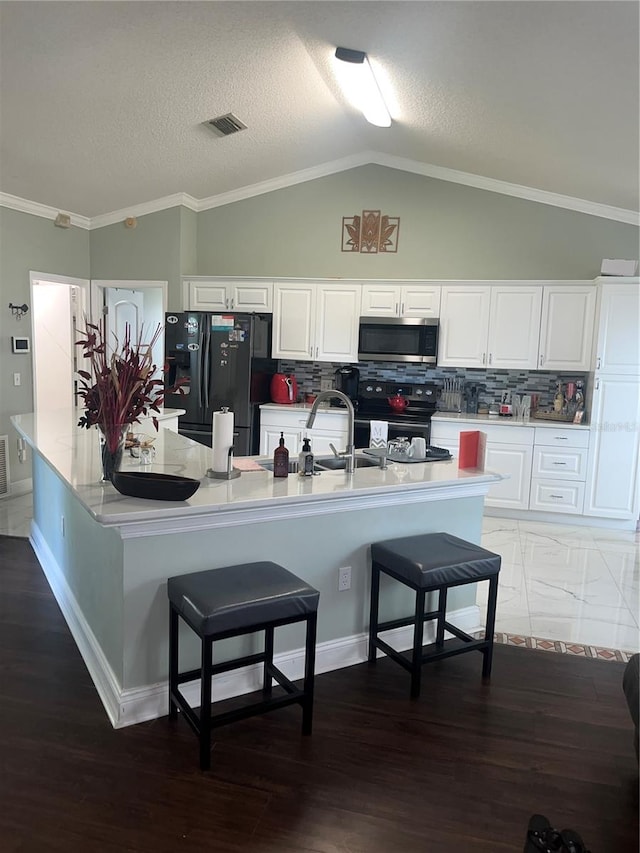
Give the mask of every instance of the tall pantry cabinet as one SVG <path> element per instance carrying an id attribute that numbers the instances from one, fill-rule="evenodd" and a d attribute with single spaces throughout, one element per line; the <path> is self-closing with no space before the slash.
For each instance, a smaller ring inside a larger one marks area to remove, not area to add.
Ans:
<path id="1" fill-rule="evenodd" d="M 598 336 L 595 362 L 587 484 L 584 514 L 623 520 L 631 520 L 637 517 L 640 510 L 640 279 L 603 279 L 599 280 Z"/>

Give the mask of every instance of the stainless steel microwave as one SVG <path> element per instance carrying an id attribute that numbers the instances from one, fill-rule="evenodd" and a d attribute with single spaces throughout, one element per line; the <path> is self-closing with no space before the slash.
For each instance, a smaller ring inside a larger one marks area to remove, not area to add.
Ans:
<path id="1" fill-rule="evenodd" d="M 361 317 L 359 328 L 359 348 L 358 357 L 360 361 L 389 361 L 412 362 L 436 365 L 437 359 L 439 320 L 434 318 Z"/>

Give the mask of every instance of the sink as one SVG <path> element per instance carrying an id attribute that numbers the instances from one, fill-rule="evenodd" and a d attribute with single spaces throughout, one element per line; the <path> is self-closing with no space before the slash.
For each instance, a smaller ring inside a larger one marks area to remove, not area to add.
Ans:
<path id="1" fill-rule="evenodd" d="M 298 474 L 298 460 L 289 460 L 289 474 Z M 270 460 L 266 461 L 259 461 L 259 465 L 263 468 L 269 471 L 273 471 L 274 467 L 273 461 Z M 319 471 L 323 470 L 316 464 L 314 464 L 314 471 Z"/>
<path id="2" fill-rule="evenodd" d="M 330 470 L 344 470 L 346 466 L 346 459 L 343 457 L 328 456 L 330 457 L 315 458 L 315 462 L 319 469 Z M 379 463 L 375 459 L 362 456 L 356 456 L 355 461 L 356 468 L 377 467 Z"/>

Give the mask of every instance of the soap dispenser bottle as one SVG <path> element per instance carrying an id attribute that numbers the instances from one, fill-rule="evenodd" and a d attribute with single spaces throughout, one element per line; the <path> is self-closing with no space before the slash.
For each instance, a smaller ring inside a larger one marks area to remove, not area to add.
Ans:
<path id="1" fill-rule="evenodd" d="M 281 432 L 279 443 L 274 452 L 274 460 L 273 473 L 275 478 L 284 478 L 288 477 L 289 471 L 289 452 L 285 445 L 283 432 Z"/>
<path id="2" fill-rule="evenodd" d="M 298 458 L 298 474 L 301 476 L 313 476 L 314 459 L 310 444 L 310 439 L 305 436 L 303 440 L 303 446 Z"/>

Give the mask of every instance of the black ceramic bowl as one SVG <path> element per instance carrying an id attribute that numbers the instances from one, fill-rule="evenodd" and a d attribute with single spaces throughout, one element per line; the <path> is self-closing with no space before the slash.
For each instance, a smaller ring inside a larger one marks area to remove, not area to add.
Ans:
<path id="1" fill-rule="evenodd" d="M 200 481 L 195 479 L 172 475 L 149 472 L 113 472 L 112 481 L 115 488 L 122 494 L 135 497 L 158 500 L 175 501 L 185 500 L 192 496 L 200 486 Z"/>

